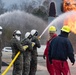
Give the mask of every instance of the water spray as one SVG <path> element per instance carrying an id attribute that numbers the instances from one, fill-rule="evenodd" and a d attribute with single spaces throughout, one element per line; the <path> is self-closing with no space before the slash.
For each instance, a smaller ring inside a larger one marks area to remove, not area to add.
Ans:
<path id="1" fill-rule="evenodd" d="M 70 11 L 72 12 L 68 12 L 61 15 L 53 20 L 44 30 L 39 37 L 41 38 L 50 26 L 53 25 L 57 28 L 58 33 L 58 35 L 61 28 L 64 24 L 64 21 L 67 17 L 68 16 L 74 14 L 72 13 L 76 14 L 76 12 L 74 11 Z M 59 24 L 56 23 L 60 21 L 61 22 L 63 22 L 63 23 L 59 25 Z M 59 27 L 60 27 L 60 28 L 59 29 Z"/>

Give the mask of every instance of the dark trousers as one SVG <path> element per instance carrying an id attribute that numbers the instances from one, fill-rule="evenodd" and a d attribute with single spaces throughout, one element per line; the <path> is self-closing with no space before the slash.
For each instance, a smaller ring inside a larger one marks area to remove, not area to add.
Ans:
<path id="1" fill-rule="evenodd" d="M 22 64 L 23 60 L 23 56 L 21 55 L 19 55 L 19 56 L 13 65 L 13 74 L 11 75 L 22 75 L 22 74 L 23 62 Z"/>
<path id="2" fill-rule="evenodd" d="M 2 56 L 0 56 L 0 69 L 1 71 L 2 63 Z"/>
<path id="3" fill-rule="evenodd" d="M 23 56 L 23 70 L 22 75 L 29 75 L 30 70 L 30 66 L 31 56 L 31 52 L 30 51 L 26 51 Z"/>
<path id="4" fill-rule="evenodd" d="M 30 71 L 29 75 L 36 75 L 37 67 L 37 50 L 33 50 L 32 54 L 31 55 L 31 60 L 30 67 Z"/>

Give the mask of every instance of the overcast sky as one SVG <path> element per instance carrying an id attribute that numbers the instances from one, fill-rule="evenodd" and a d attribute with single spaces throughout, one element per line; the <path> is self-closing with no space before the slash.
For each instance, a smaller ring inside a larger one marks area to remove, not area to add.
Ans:
<path id="1" fill-rule="evenodd" d="M 26 4 L 28 4 L 33 1 L 37 2 L 37 6 L 38 5 L 41 3 L 43 3 L 41 2 L 45 0 L 1 0 L 4 2 L 5 6 L 5 8 L 10 6 L 10 5 L 15 3 L 19 5 L 24 1 L 28 3 Z"/>

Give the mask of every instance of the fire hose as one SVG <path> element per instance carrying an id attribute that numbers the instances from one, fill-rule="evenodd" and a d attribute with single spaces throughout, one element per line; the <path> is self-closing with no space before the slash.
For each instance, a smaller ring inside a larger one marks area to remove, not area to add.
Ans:
<path id="1" fill-rule="evenodd" d="M 16 60 L 20 54 L 20 51 L 19 51 L 14 58 L 6 69 L 1 75 L 5 75 L 11 67 Z M 24 51 L 25 50 L 29 47 L 26 45 L 24 46 L 23 47 Z M 34 41 L 33 43 L 32 41 L 32 48 L 35 44 Z"/>
<path id="2" fill-rule="evenodd" d="M 14 58 L 6 69 L 1 75 L 5 75 L 13 64 L 20 54 L 20 51 L 19 51 Z M 22 49 L 26 49 L 25 50 L 29 47 L 26 45 L 22 47 L 24 48 Z"/>

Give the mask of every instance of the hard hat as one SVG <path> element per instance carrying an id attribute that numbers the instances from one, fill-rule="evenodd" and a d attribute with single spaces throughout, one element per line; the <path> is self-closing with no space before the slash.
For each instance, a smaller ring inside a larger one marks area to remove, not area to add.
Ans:
<path id="1" fill-rule="evenodd" d="M 38 35 L 38 31 L 34 29 L 32 31 L 31 29 L 31 33 L 32 37 L 33 35 L 37 36 Z"/>
<path id="2" fill-rule="evenodd" d="M 49 28 L 49 32 L 56 32 L 56 30 L 55 26 L 50 26 Z"/>
<path id="3" fill-rule="evenodd" d="M 62 31 L 69 33 L 70 31 L 70 27 L 66 26 L 63 26 L 61 30 Z"/>
<path id="4" fill-rule="evenodd" d="M 2 33 L 2 29 L 3 29 L 0 25 L 0 36 Z"/>
<path id="5" fill-rule="evenodd" d="M 20 36 L 21 34 L 22 33 L 18 30 L 16 30 L 13 32 L 13 36 L 18 35 Z"/>
<path id="6" fill-rule="evenodd" d="M 25 37 L 26 38 L 27 38 L 31 35 L 30 32 L 26 32 Z"/>
<path id="7" fill-rule="evenodd" d="M 2 30 L 3 29 L 0 25 L 0 30 Z"/>
<path id="8" fill-rule="evenodd" d="M 16 35 L 21 35 L 21 31 L 20 30 L 16 30 Z"/>

